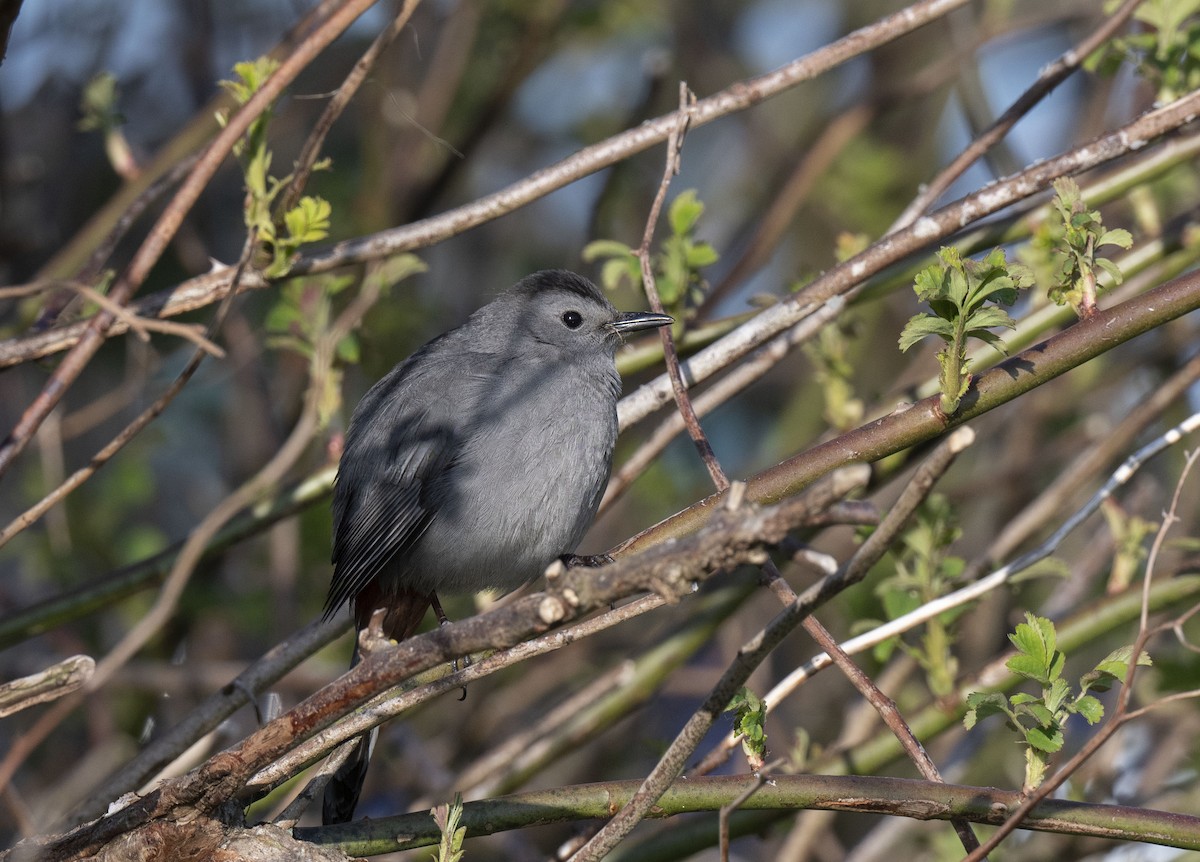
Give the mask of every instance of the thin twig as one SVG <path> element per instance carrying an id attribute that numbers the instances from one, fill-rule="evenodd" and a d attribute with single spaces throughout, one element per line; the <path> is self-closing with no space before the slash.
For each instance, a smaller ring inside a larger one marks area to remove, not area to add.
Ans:
<path id="1" fill-rule="evenodd" d="M 109 298 L 118 305 L 126 304 L 143 282 L 178 230 L 183 219 L 235 144 L 252 124 L 281 94 L 286 86 L 330 43 L 373 4 L 375 0 L 345 0 L 342 6 L 333 12 L 281 62 L 278 68 L 229 120 L 206 149 L 164 210 L 125 269 L 115 280 L 109 292 Z M 0 445 L 0 476 L 4 475 L 27 445 L 47 415 L 56 406 L 102 344 L 107 330 L 116 317 L 104 310 L 92 318 L 76 344 L 62 360 L 40 392 L 26 408 L 14 428 Z"/>
<path id="2" fill-rule="evenodd" d="M 947 595 L 926 603 L 919 608 L 841 644 L 842 651 L 851 656 L 870 649 L 887 640 L 897 637 L 937 616 L 976 600 L 1006 583 L 1013 577 L 1053 553 L 1065 538 L 1121 486 L 1130 480 L 1142 464 L 1164 449 L 1182 440 L 1185 435 L 1200 427 L 1200 412 L 1192 416 L 1141 448 L 1123 462 L 1098 491 L 1060 526 L 1045 542 L 976 582 Z M 828 654 L 819 654 L 781 680 L 764 697 L 768 710 L 772 709 L 818 672 L 833 664 Z M 731 735 L 721 745 L 732 750 L 737 741 Z"/>
<path id="3" fill-rule="evenodd" d="M 721 806 L 718 813 L 718 825 L 719 857 L 722 862 L 729 862 L 730 829 L 729 822 L 731 814 L 745 805 L 755 793 L 771 780 L 771 773 L 786 763 L 786 758 L 781 758 L 757 770 L 752 776 L 747 788 L 727 803 Z"/>
<path id="4" fill-rule="evenodd" d="M 660 314 L 665 312 L 657 287 L 653 271 L 651 245 L 662 206 L 672 178 L 678 173 L 680 155 L 696 99 L 685 83 L 680 81 L 677 120 L 668 137 L 666 161 L 662 178 L 651 206 L 641 244 L 636 253 L 640 262 L 643 285 L 652 310 Z M 667 372 L 679 412 L 692 440 L 718 491 L 727 490 L 729 483 L 700 424 L 687 393 L 687 386 L 682 377 L 679 358 L 671 327 L 661 327 L 659 330 Z"/>
<path id="5" fill-rule="evenodd" d="M 279 211 L 286 212 L 296 205 L 310 177 L 327 134 L 346 108 L 382 55 L 408 23 L 420 0 L 404 0 L 403 6 L 387 28 L 379 33 L 331 97 L 303 145 L 290 181 L 280 200 Z"/>
<path id="6" fill-rule="evenodd" d="M 88 285 L 79 283 L 68 283 L 67 286 L 73 291 L 90 300 L 122 322 L 142 341 L 149 342 L 151 331 L 178 336 L 190 341 L 203 351 L 216 358 L 224 358 L 225 351 L 202 334 L 202 327 L 195 325 L 186 325 L 171 321 L 140 317 L 114 301 L 109 297 Z"/>
<path id="7" fill-rule="evenodd" d="M 910 225 L 935 202 L 968 167 L 1000 140 L 1023 117 L 1062 82 L 1081 66 L 1084 60 L 1105 43 L 1127 22 L 1142 0 L 1127 0 L 1102 23 L 1079 43 L 1042 69 L 1036 81 L 998 118 L 984 132 L 978 136 L 928 184 L 924 186 L 888 231 L 890 233 Z"/>

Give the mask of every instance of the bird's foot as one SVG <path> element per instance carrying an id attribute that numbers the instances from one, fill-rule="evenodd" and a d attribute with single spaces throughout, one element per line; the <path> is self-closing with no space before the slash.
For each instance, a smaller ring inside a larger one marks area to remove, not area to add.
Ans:
<path id="1" fill-rule="evenodd" d="M 445 613 L 435 592 L 430 592 L 429 597 L 430 603 L 439 622 L 439 626 L 449 625 L 451 621 Z M 462 670 L 471 666 L 470 656 L 462 656 Z M 459 659 L 457 658 L 452 661 L 452 672 L 457 672 L 460 668 Z M 461 695 L 459 699 L 461 701 L 466 699 L 466 687 L 463 686 Z"/>
<path id="2" fill-rule="evenodd" d="M 596 568 L 613 563 L 615 559 L 609 554 L 588 555 L 564 554 L 559 557 L 559 559 L 567 569 L 578 567 Z"/>

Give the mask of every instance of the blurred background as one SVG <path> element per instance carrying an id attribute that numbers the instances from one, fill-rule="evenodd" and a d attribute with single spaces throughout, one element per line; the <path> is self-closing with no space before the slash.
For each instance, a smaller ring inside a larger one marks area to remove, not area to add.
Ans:
<path id="1" fill-rule="evenodd" d="M 902 7 L 872 0 L 760 0 L 756 2 L 428 2 L 383 57 L 325 144 L 331 163 L 307 188 L 333 204 L 330 243 L 405 224 L 477 199 L 608 136 L 675 109 L 681 79 L 700 97 L 776 67 Z M 781 298 L 839 260 L 839 250 L 879 237 L 936 171 L 1102 17 L 1095 2 L 1017 2 L 976 3 L 751 109 L 689 132 L 669 200 L 691 188 L 705 207 L 694 233 L 718 252 L 686 314 L 690 330 Z M 15 285 L 72 272 L 87 257 L 87 234 L 104 205 L 166 153 L 189 151 L 211 136 L 232 64 L 269 52 L 314 3 L 265 0 L 229 4 L 172 0 L 24 0 L 0 72 L 0 284 Z M 91 480 L 0 550 L 0 616 L 73 592 L 167 549 L 276 452 L 299 414 L 309 363 L 265 337 L 279 290 L 251 290 L 236 303 L 218 338 L 228 355 L 207 362 L 165 413 Z M 328 501 L 324 499 L 204 560 L 167 627 L 25 762 L 0 804 L 3 841 L 50 826 L 147 741 L 178 721 L 258 655 L 319 615 L 330 573 Z M 353 404 L 392 365 L 528 272 L 558 266 L 601 277 L 582 249 L 597 238 L 637 245 L 664 165 L 661 145 L 417 254 L 428 270 L 394 287 L 364 320 L 329 424 L 290 475 L 296 480 L 328 466 Z M 1195 321 L 1184 319 L 1110 353 L 976 422 L 980 440 L 940 486 L 951 510 L 943 555 L 970 561 L 1078 454 L 1103 440 L 1194 353 Z M 937 371 L 931 350 L 896 351 L 898 332 L 916 308 L 910 273 L 882 277 L 818 354 L 796 350 L 757 383 L 703 420 L 718 456 L 731 477 L 746 477 L 908 398 Z M 454 787 L 455 770 L 598 675 L 667 641 L 696 611 L 686 602 L 473 686 L 465 704 L 446 698 L 386 727 L 361 814 L 382 816 Z M 109 340 L 0 486 L 0 522 L 6 525 L 82 465 L 170 383 L 192 351 L 185 342 L 157 334 L 148 344 L 128 335 Z M 1007 646 L 1006 635 L 1027 607 L 1060 618 L 1111 591 L 1120 542 L 1135 515 L 1156 524 L 1182 464 L 1174 450 L 1141 472 L 1106 519 L 1096 516 L 1058 552 L 1059 567 L 985 600 L 952 625 L 952 677 L 975 672 Z M 620 721 L 514 788 L 642 776 L 743 642 L 776 613 L 772 597 L 756 594 Z M 950 200 L 1125 122 L 1162 96 L 1129 62 L 1105 74 L 1079 73 L 1058 88 L 943 196 Z M 1164 793 L 1192 793 L 1200 714 L 1188 706 L 1147 720 L 1093 774 L 1100 797 L 1171 806 Z M 782 831 L 734 845 L 741 858 L 871 859 L 904 845 L 906 858 L 958 858 L 949 828 L 822 815 L 799 852 Z M 231 160 L 206 191 L 140 294 L 151 294 L 238 258 L 244 240 L 242 174 Z M 690 443 L 676 440 L 597 523 L 581 551 L 596 553 L 711 493 L 711 484 Z M 155 590 L 146 588 L 38 631 L 4 631 L 0 678 L 20 677 L 72 653 L 104 654 L 148 609 Z M 275 173 L 285 174 L 330 94 L 396 9 L 378 4 L 308 68 L 277 106 L 269 135 Z M 775 754 L 830 752 L 876 732 L 845 679 L 824 673 L 767 721 Z M 1105 222 L 1184 249 L 1200 195 L 1194 166 L 1185 160 L 1104 207 Z M 953 729 L 933 746 L 953 781 L 1019 786 L 1021 762 L 1009 737 Z M 937 702 L 918 649 L 861 658 L 905 707 Z M 821 616 L 838 636 L 889 611 L 880 584 L 896 574 L 895 559 Z M 0 427 L 10 429 L 55 366 L 53 357 L 0 369 Z M 342 672 L 350 649 L 345 638 L 282 680 L 271 692 L 285 710 Z M 473 843 L 468 858 L 544 858 L 571 830 L 545 828 Z M 1195 653 L 1166 645 L 1152 692 L 1187 687 L 1200 673 Z M 45 297 L 0 302 L 0 339 L 17 339 L 34 328 Z M 816 650 L 798 634 L 751 681 L 759 693 Z M 1042 836 L 1029 858 L 1083 858 L 1108 844 Z M 257 724 L 244 708 L 207 740 L 201 756 L 239 740 Z M 154 202 L 105 265 L 125 263 L 161 205 Z M 0 722 L 0 749 L 9 748 L 37 720 L 37 708 Z M 1079 672 L 1132 635 L 1129 626 L 1087 644 Z M 100 74 L 110 75 L 112 114 L 83 104 Z M 824 533 L 819 547 L 842 558 L 855 547 L 852 529 Z M 1181 396 L 1137 438 L 1159 432 L 1190 409 Z M 1104 480 L 1100 470 L 1062 504 L 1064 517 Z M 656 422 L 623 437 L 617 461 L 634 451 Z M 619 308 L 643 308 L 645 300 L 626 284 L 613 299 Z M 1185 488 L 1183 534 L 1194 526 L 1196 492 Z M 816 574 L 796 565 L 785 573 L 798 589 Z M 845 386 L 841 403 L 830 399 L 829 365 Z M 901 486 L 881 481 L 875 499 L 886 506 Z M 626 393 L 655 371 L 642 369 L 626 378 Z M 1187 572 L 1187 547 L 1177 549 L 1173 573 Z M 450 616 L 470 614 L 471 600 L 459 597 Z M 880 772 L 912 774 L 902 762 Z M 207 323 L 210 308 L 184 318 Z"/>

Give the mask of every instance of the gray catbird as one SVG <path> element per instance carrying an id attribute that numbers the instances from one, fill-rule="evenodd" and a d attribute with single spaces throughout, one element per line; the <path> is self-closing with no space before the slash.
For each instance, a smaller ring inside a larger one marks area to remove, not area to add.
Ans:
<path id="1" fill-rule="evenodd" d="M 555 558 L 571 557 L 594 517 L 610 471 L 617 426 L 616 404 L 621 388 L 613 357 L 624 333 L 667 325 L 673 319 L 656 313 L 619 313 L 592 282 L 569 271 L 553 270 L 531 274 L 475 312 L 463 325 L 430 341 L 371 388 L 353 412 L 333 494 L 334 571 L 325 609 L 326 617 L 351 600 L 357 630 L 365 627 L 376 609 L 385 608 L 383 632 L 396 641 L 412 635 L 438 592 L 467 592 L 491 588 L 510 590 L 540 575 Z M 351 819 L 375 737 L 367 736 L 325 789 L 323 820 L 328 824 Z"/>

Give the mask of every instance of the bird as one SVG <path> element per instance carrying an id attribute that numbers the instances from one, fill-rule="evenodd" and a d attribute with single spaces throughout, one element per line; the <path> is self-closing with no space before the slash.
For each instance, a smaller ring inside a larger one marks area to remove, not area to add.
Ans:
<path id="1" fill-rule="evenodd" d="M 333 572 L 324 611 L 325 619 L 350 603 L 356 630 L 366 628 L 376 610 L 383 610 L 382 633 L 396 641 L 413 636 L 431 605 L 444 620 L 437 594 L 512 590 L 542 574 L 553 561 L 592 562 L 573 555 L 594 518 L 609 477 L 618 428 L 616 406 L 622 388 L 614 356 L 627 334 L 671 324 L 673 318 L 657 312 L 619 312 L 595 284 L 574 272 L 560 269 L 532 273 L 478 309 L 461 325 L 429 341 L 370 388 L 354 410 L 346 434 L 333 495 Z M 326 786 L 322 816 L 326 825 L 352 819 L 377 731 L 370 732 Z"/>

